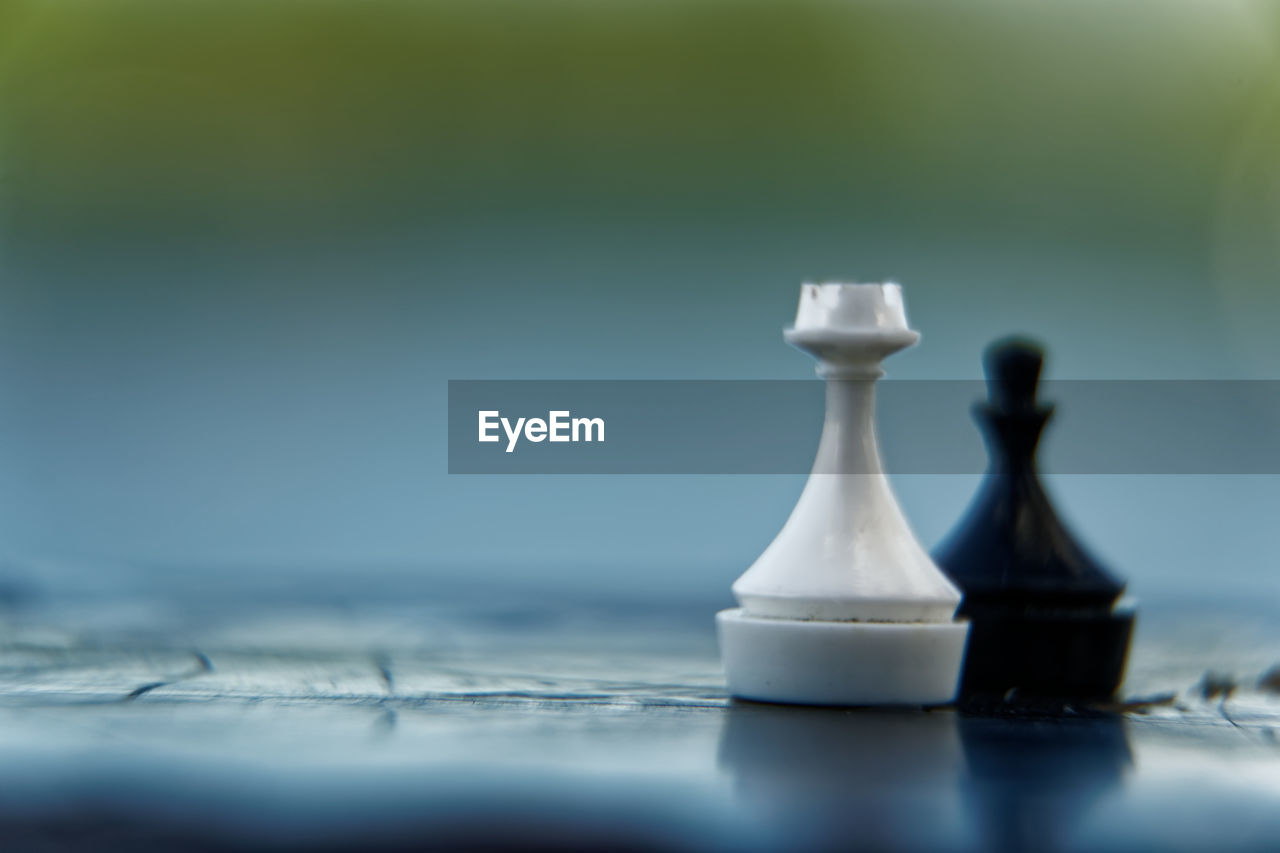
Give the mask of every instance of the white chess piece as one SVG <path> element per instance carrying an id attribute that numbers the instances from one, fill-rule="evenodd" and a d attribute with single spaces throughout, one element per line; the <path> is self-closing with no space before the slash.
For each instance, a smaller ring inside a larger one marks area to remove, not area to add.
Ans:
<path id="1" fill-rule="evenodd" d="M 738 697 L 767 701 L 820 705 L 935 704 L 952 700 L 957 687 L 969 624 L 953 620 L 961 596 L 916 540 L 895 499 L 882 468 L 874 427 L 874 383 L 883 373 L 879 363 L 885 356 L 916 343 L 919 335 L 907 326 L 901 290 L 897 284 L 804 284 L 794 327 L 784 331 L 785 340 L 818 359 L 817 373 L 826 380 L 826 414 L 815 464 L 796 506 L 779 535 L 732 588 L 742 607 L 718 613 L 717 624 L 730 693 Z"/>

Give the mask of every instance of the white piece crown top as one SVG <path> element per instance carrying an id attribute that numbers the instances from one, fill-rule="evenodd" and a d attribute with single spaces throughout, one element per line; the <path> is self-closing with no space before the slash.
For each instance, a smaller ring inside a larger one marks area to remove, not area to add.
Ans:
<path id="1" fill-rule="evenodd" d="M 795 330 L 830 329 L 860 330 L 883 329 L 909 330 L 900 286 L 894 283 L 876 284 L 807 283 L 802 285 L 800 301 L 794 326 Z"/>

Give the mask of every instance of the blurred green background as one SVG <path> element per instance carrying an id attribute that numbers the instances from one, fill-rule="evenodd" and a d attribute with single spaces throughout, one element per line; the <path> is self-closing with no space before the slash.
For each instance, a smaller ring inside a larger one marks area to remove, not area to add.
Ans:
<path id="1" fill-rule="evenodd" d="M 774 378 L 810 376 L 810 364 L 780 342 L 802 279 L 818 277 L 901 280 L 922 345 L 889 363 L 893 377 L 977 377 L 984 343 L 1015 330 L 1045 338 L 1055 378 L 1280 378 L 1280 4 L 1272 2 L 772 2 L 595 0 L 404 2 L 3 0 L 0 4 L 0 548 L 14 561 L 276 568 L 291 578 L 324 565 L 580 582 L 722 592 L 773 536 L 793 503 L 802 478 L 464 478 L 445 475 L 445 381 L 452 378 Z M 1209 565 L 1246 588 L 1280 589 L 1269 522 L 1280 502 L 1276 477 L 1069 477 L 1056 484 L 1069 516 L 1135 585 L 1196 588 Z M 924 540 L 934 542 L 963 510 L 975 478 L 905 477 L 896 484 Z"/>

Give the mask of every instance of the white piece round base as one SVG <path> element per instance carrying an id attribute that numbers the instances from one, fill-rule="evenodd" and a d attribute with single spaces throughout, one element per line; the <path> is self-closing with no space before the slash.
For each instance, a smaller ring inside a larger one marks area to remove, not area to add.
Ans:
<path id="1" fill-rule="evenodd" d="M 851 706 L 876 705 L 931 705 L 949 703 L 956 695 L 969 626 L 968 622 L 912 623 L 842 622 L 756 617 L 739 608 L 717 613 L 719 641 L 731 695 L 757 701 L 793 704 Z"/>

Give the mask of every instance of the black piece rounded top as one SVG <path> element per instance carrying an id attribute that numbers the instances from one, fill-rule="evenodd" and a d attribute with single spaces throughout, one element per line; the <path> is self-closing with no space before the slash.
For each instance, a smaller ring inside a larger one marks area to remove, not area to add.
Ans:
<path id="1" fill-rule="evenodd" d="M 971 615 L 983 609 L 1109 610 L 1125 587 L 1085 550 L 1060 520 L 1037 474 L 1035 457 L 1040 436 L 1054 409 L 1037 403 L 1036 393 L 1044 358 L 1043 348 L 1028 339 L 1012 338 L 994 342 L 985 353 L 989 400 L 975 405 L 974 414 L 986 437 L 990 461 L 988 474 L 965 518 L 934 554 L 938 564 L 965 595 L 960 613 Z"/>
<path id="2" fill-rule="evenodd" d="M 1044 360 L 1044 350 L 1027 338 L 1011 337 L 994 342 L 984 352 L 984 361 L 990 405 L 997 410 L 1008 412 L 1030 411 L 1036 408 L 1036 392 Z"/>

